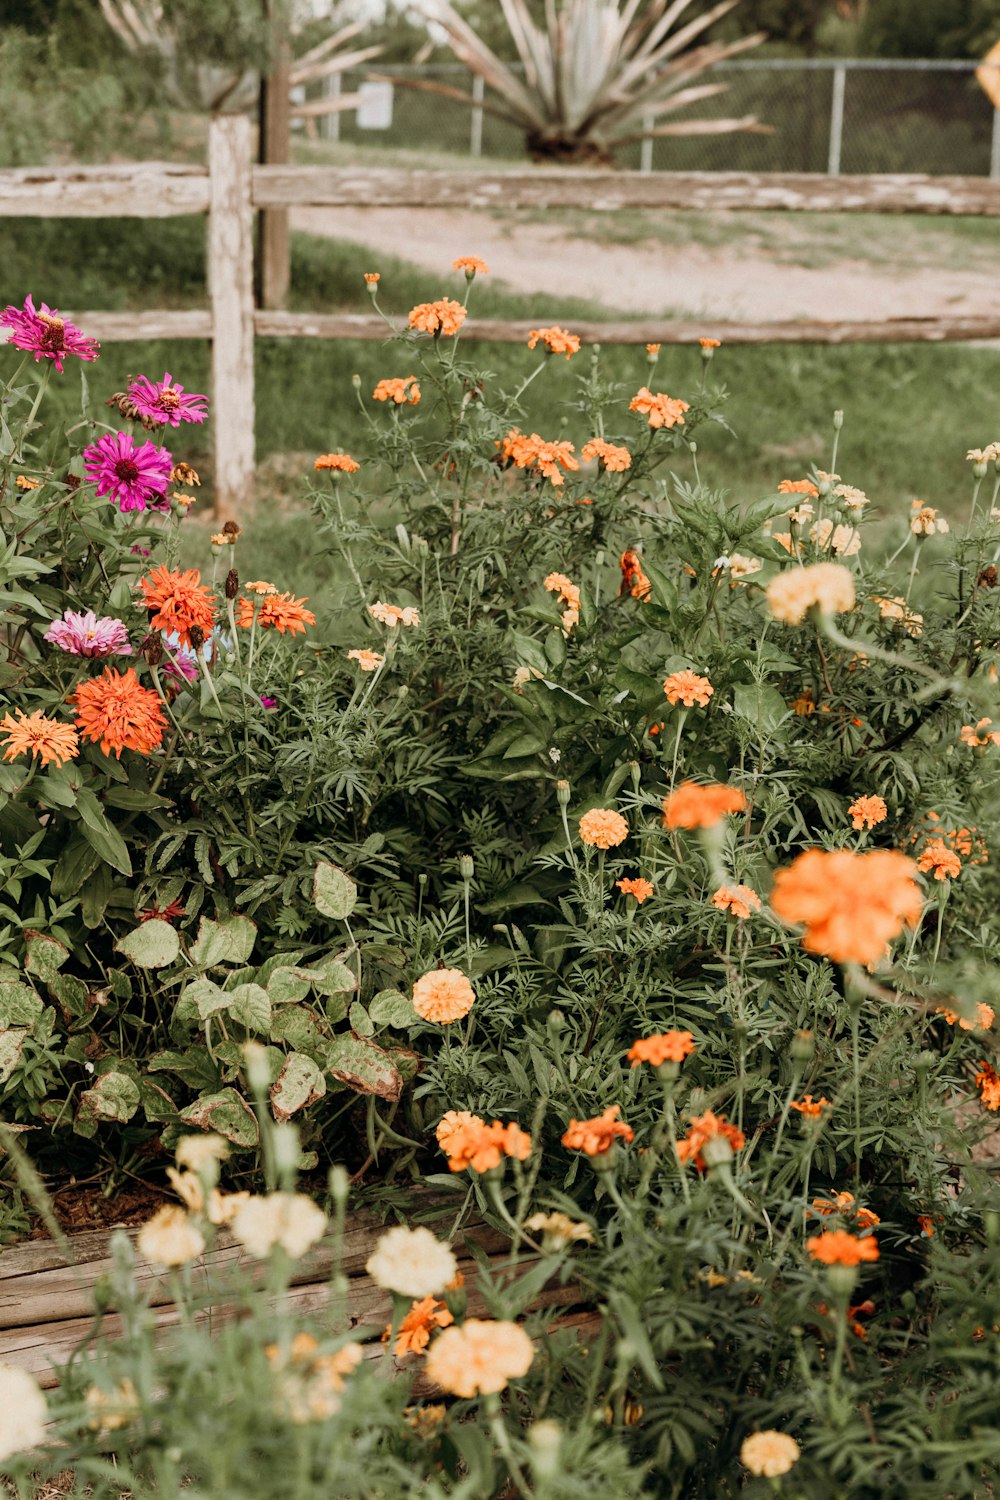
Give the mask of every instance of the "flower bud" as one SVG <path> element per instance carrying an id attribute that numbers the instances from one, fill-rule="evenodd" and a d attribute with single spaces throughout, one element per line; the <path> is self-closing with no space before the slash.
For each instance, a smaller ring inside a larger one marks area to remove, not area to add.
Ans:
<path id="1" fill-rule="evenodd" d="M 566 1017 L 562 1010 L 555 1008 L 549 1014 L 547 1021 L 547 1027 L 552 1033 L 557 1035 L 565 1029 L 566 1025 Z"/>
<path id="2" fill-rule="evenodd" d="M 796 1032 L 791 1044 L 790 1053 L 792 1060 L 799 1063 L 811 1061 L 816 1051 L 816 1043 L 813 1031 L 806 1029 L 801 1029 Z"/>
<path id="3" fill-rule="evenodd" d="M 189 626 L 189 637 L 192 649 L 197 651 L 204 645 L 205 635 L 203 628 L 195 623 Z"/>
<path id="4" fill-rule="evenodd" d="M 708 1139 L 701 1148 L 701 1155 L 710 1173 L 715 1168 L 724 1166 L 733 1160 L 734 1152 L 730 1142 L 724 1135 L 717 1135 Z"/>
<path id="5" fill-rule="evenodd" d="M 842 430 L 844 419 L 844 413 L 842 409 L 836 409 L 833 414 L 833 425 L 835 430 L 838 431 Z"/>
<path id="6" fill-rule="evenodd" d="M 272 1140 L 275 1165 L 280 1176 L 290 1176 L 297 1171 L 301 1155 L 298 1129 L 292 1124 L 285 1121 L 272 1126 Z"/>
<path id="7" fill-rule="evenodd" d="M 462 880 L 467 883 L 473 879 L 475 869 L 474 858 L 470 855 L 462 855 L 459 860 L 459 869 Z"/>
<path id="8" fill-rule="evenodd" d="M 361 378 L 359 374 L 356 373 L 352 375 L 351 380 L 352 385 L 355 390 L 359 390 L 361 386 Z"/>
<path id="9" fill-rule="evenodd" d="M 235 568 L 229 570 L 226 577 L 225 584 L 225 596 L 227 600 L 231 600 L 235 599 L 239 591 L 239 576 L 238 572 Z"/>
<path id="10" fill-rule="evenodd" d="M 537 1478 L 552 1479 L 556 1478 L 560 1470 L 560 1450 L 562 1442 L 563 1430 L 560 1423 L 552 1419 L 543 1419 L 533 1423 L 528 1432 L 528 1441 L 532 1454 L 532 1465 Z"/>
<path id="11" fill-rule="evenodd" d="M 569 780 L 561 779 L 556 782 L 556 793 L 558 805 L 564 808 L 569 805 L 571 794 L 571 790 Z"/>
<path id="12" fill-rule="evenodd" d="M 827 1267 L 827 1279 L 832 1292 L 839 1297 L 848 1300 L 858 1280 L 858 1267 L 840 1264 L 833 1264 Z"/>
<path id="13" fill-rule="evenodd" d="M 247 1078 L 252 1090 L 257 1093 L 263 1093 L 269 1088 L 271 1081 L 271 1071 L 266 1048 L 258 1042 L 248 1041 L 243 1046 L 244 1061 Z"/>
<path id="14" fill-rule="evenodd" d="M 149 665 L 155 667 L 162 662 L 164 655 L 163 641 L 159 635 L 150 635 L 143 644 L 142 650 Z"/>

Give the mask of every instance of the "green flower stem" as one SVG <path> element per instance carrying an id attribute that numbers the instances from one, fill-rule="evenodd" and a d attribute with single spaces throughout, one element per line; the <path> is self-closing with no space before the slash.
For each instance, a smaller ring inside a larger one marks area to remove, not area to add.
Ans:
<path id="1" fill-rule="evenodd" d="M 484 1397 L 483 1406 L 490 1428 L 498 1449 L 507 1465 L 511 1478 L 516 1486 L 520 1500 L 533 1500 L 533 1491 L 517 1461 L 506 1425 L 498 1394 L 489 1394 Z"/>

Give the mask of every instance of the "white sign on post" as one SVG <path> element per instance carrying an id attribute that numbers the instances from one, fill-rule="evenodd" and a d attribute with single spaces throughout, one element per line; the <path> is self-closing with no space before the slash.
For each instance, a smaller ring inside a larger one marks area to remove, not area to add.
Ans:
<path id="1" fill-rule="evenodd" d="M 362 129 L 383 130 L 391 128 L 393 116 L 393 99 L 394 89 L 392 83 L 386 82 L 369 81 L 360 83 L 357 89 L 358 102 L 356 116 L 356 125 Z"/>

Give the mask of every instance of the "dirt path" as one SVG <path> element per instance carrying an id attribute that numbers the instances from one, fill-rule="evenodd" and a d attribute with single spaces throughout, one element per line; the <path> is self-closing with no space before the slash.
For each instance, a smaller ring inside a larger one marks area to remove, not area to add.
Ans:
<path id="1" fill-rule="evenodd" d="M 451 261 L 460 254 L 477 254 L 487 261 L 494 276 L 518 291 L 586 299 L 623 312 L 754 320 L 800 317 L 858 319 L 916 316 L 996 314 L 1000 300 L 997 279 L 982 254 L 949 256 L 939 245 L 937 264 L 922 263 L 909 225 L 893 237 L 893 226 L 883 220 L 869 260 L 858 256 L 859 233 L 849 235 L 850 258 L 831 259 L 837 248 L 826 234 L 820 257 L 787 218 L 772 226 L 770 247 L 751 234 L 727 244 L 637 242 L 611 243 L 566 234 L 564 225 L 501 219 L 485 211 L 301 209 L 292 213 L 293 227 L 399 256 L 442 278 L 450 278 Z M 798 243 L 805 264 L 794 263 Z"/>

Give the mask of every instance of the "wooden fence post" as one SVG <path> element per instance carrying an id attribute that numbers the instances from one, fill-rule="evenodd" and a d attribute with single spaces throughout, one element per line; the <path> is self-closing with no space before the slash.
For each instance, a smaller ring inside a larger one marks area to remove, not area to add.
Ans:
<path id="1" fill-rule="evenodd" d="M 289 163 L 291 116 L 290 90 L 291 53 L 287 40 L 279 44 L 272 72 L 261 80 L 260 103 L 259 159 L 265 165 L 281 165 Z M 285 209 L 266 209 L 259 213 L 258 262 L 258 292 L 260 306 L 270 309 L 284 308 L 290 283 L 290 256 L 289 211 Z"/>
<path id="2" fill-rule="evenodd" d="M 252 497 L 255 460 L 253 233 L 251 157 L 252 131 L 250 120 L 240 115 L 218 115 L 211 121 L 209 142 L 210 204 L 208 234 L 208 276 L 212 323 L 212 413 L 214 437 L 215 510 L 220 519 L 232 518 L 244 500 Z"/>

